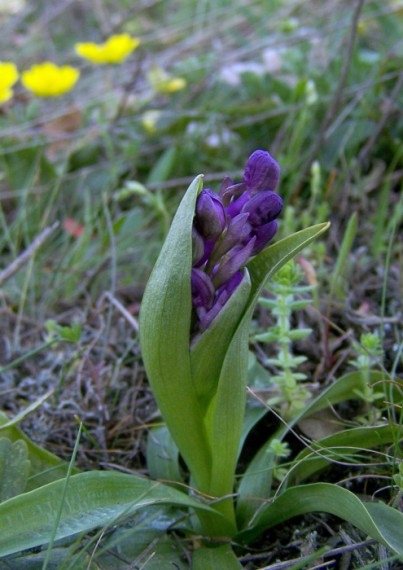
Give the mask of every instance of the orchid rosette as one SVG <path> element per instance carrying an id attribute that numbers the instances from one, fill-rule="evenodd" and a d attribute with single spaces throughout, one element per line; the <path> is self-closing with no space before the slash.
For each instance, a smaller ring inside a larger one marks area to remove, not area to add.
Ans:
<path id="1" fill-rule="evenodd" d="M 234 504 L 232 498 L 235 470 L 240 447 L 246 397 L 249 326 L 257 300 L 268 277 L 327 228 L 329 224 L 321 224 L 300 232 L 273 245 L 269 245 L 277 230 L 277 218 L 282 211 L 283 201 L 275 191 L 279 181 L 280 169 L 275 159 L 265 150 L 256 150 L 248 159 L 242 181 L 237 183 L 225 177 L 218 192 L 202 188 L 202 176 L 195 178 L 182 200 L 144 293 L 140 318 L 140 340 L 145 367 L 157 402 L 170 434 L 190 472 L 190 482 L 198 491 L 219 499 L 214 508 L 223 515 L 222 525 L 204 513 L 200 515 L 202 526 L 211 535 L 234 535 L 236 527 Z"/>

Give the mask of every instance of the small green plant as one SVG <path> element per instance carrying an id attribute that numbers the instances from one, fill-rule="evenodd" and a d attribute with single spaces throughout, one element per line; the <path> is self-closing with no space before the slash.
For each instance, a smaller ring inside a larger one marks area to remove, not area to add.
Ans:
<path id="1" fill-rule="evenodd" d="M 357 418 L 364 423 L 373 423 L 380 419 L 381 413 L 373 404 L 378 400 L 384 398 L 384 394 L 375 391 L 371 383 L 371 372 L 381 359 L 383 354 L 382 344 L 379 336 L 373 333 L 366 333 L 361 335 L 359 344 L 355 341 L 353 345 L 357 355 L 356 359 L 350 360 L 350 364 L 359 371 L 361 379 L 361 386 L 355 390 L 356 395 L 364 402 L 366 414 Z"/>
<path id="2" fill-rule="evenodd" d="M 299 266 L 292 259 L 276 273 L 268 286 L 268 290 L 272 293 L 272 298 L 260 297 L 259 304 L 269 309 L 276 318 L 276 325 L 270 328 L 266 332 L 254 335 L 253 340 L 273 344 L 278 347 L 278 353 L 276 357 L 267 358 L 265 364 L 276 367 L 277 372 L 269 379 L 281 392 L 281 396 L 276 396 L 268 400 L 268 406 L 279 405 L 282 416 L 286 418 L 292 417 L 303 408 L 311 396 L 310 390 L 302 384 L 307 378 L 305 374 L 297 370 L 300 365 L 306 361 L 306 356 L 297 356 L 293 354 L 293 341 L 302 340 L 311 334 L 311 328 L 301 328 L 293 329 L 291 321 L 294 311 L 306 308 L 312 302 L 309 297 L 301 298 L 302 294 L 310 293 L 314 287 L 307 285 L 300 285 L 303 275 Z"/>

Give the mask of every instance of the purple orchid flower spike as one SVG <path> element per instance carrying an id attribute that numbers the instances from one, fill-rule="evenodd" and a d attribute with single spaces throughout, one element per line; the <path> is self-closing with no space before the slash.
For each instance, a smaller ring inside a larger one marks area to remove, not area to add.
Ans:
<path id="1" fill-rule="evenodd" d="M 192 301 L 197 319 L 194 333 L 202 332 L 208 328 L 241 282 L 244 274 L 243 270 L 250 258 L 264 249 L 277 231 L 277 219 L 283 207 L 283 200 L 273 191 L 278 182 L 280 170 L 276 161 L 267 151 L 257 150 L 249 158 L 246 165 L 243 182 L 236 184 L 228 177 L 223 180 L 218 195 L 209 189 L 203 190 L 197 199 L 193 231 Z"/>
<path id="2" fill-rule="evenodd" d="M 248 189 L 249 189 L 254 193 L 266 190 L 274 190 L 278 184 L 280 173 L 280 168 L 277 162 L 267 151 L 261 150 L 257 150 L 252 153 L 247 162 L 244 173 L 244 181 Z"/>

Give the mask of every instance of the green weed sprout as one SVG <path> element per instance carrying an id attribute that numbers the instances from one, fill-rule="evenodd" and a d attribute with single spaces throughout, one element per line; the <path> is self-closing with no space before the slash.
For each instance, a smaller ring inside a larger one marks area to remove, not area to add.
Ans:
<path id="1" fill-rule="evenodd" d="M 272 298 L 260 297 L 259 304 L 269 309 L 276 317 L 277 323 L 267 331 L 252 337 L 256 342 L 275 343 L 279 348 L 278 355 L 274 358 L 268 358 L 265 363 L 277 367 L 278 373 L 271 377 L 272 384 L 277 385 L 283 397 L 275 397 L 267 402 L 271 406 L 279 404 L 282 416 L 286 418 L 292 417 L 304 407 L 311 396 L 310 391 L 301 383 L 307 378 L 305 374 L 297 371 L 298 366 L 307 360 L 305 356 L 294 356 L 292 349 L 293 341 L 306 338 L 312 332 L 310 328 L 303 328 L 291 329 L 291 318 L 294 311 L 303 309 L 310 304 L 311 298 L 300 299 L 300 295 L 312 292 L 313 286 L 299 285 L 302 278 L 302 271 L 296 263 L 291 260 L 276 273 L 267 287 L 272 294 Z"/>
<path id="2" fill-rule="evenodd" d="M 381 413 L 372 406 L 377 400 L 384 398 L 384 394 L 375 391 L 371 383 L 371 371 L 379 361 L 383 354 L 382 346 L 379 336 L 373 333 L 366 333 L 361 335 L 360 339 L 360 343 L 354 342 L 354 347 L 358 356 L 349 363 L 360 372 L 361 380 L 361 386 L 355 390 L 355 394 L 365 403 L 368 415 L 368 419 L 360 418 L 364 421 L 374 422 L 378 420 Z"/>

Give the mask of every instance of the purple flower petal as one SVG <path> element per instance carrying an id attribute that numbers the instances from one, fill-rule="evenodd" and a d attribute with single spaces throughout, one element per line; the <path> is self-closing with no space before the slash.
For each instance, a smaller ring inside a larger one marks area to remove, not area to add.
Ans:
<path id="1" fill-rule="evenodd" d="M 212 279 L 213 285 L 217 288 L 224 284 L 232 278 L 236 272 L 240 270 L 248 261 L 252 254 L 256 238 L 252 237 L 245 246 L 238 245 L 233 248 L 224 255 L 212 275 Z"/>
<path id="2" fill-rule="evenodd" d="M 242 183 L 234 184 L 225 187 L 225 188 L 220 195 L 222 198 L 222 202 L 224 206 L 229 206 L 230 202 L 235 200 L 245 192 L 248 189 L 243 181 Z"/>
<path id="3" fill-rule="evenodd" d="M 242 272 L 238 271 L 224 284 L 218 289 L 214 303 L 211 309 L 207 310 L 203 307 L 196 309 L 199 320 L 199 328 L 200 332 L 205 331 L 211 324 L 214 319 L 219 313 L 232 294 L 241 282 L 243 278 Z"/>
<path id="4" fill-rule="evenodd" d="M 244 173 L 244 180 L 248 189 L 252 190 L 254 193 L 265 190 L 274 190 L 278 183 L 280 174 L 280 168 L 276 160 L 267 152 L 263 150 L 257 150 L 252 153 L 247 162 Z"/>
<path id="5" fill-rule="evenodd" d="M 248 223 L 249 214 L 245 213 L 245 214 L 242 213 L 230 220 L 226 229 L 219 240 L 218 239 L 212 253 L 212 261 L 216 260 L 217 263 L 220 258 L 236 245 L 242 243 L 245 238 L 249 235 L 251 229 Z"/>
<path id="6" fill-rule="evenodd" d="M 256 238 L 254 245 L 253 250 L 251 255 L 253 256 L 265 249 L 274 236 L 278 229 L 278 225 L 276 221 L 271 221 L 265 225 L 253 228 L 251 234 L 253 236 Z"/>
<path id="7" fill-rule="evenodd" d="M 197 265 L 203 257 L 205 253 L 205 249 L 204 240 L 200 234 L 194 226 L 192 228 L 192 264 Z"/>
<path id="8" fill-rule="evenodd" d="M 197 228 L 203 237 L 208 240 L 216 238 L 221 234 L 226 224 L 226 216 L 224 207 L 219 196 L 209 189 L 205 189 L 200 194 L 197 200 L 196 207 L 196 216 L 195 221 Z"/>
<path id="9" fill-rule="evenodd" d="M 218 194 L 222 199 L 227 189 L 234 185 L 233 180 L 229 177 L 228 176 L 224 178 L 220 186 Z"/>
<path id="10" fill-rule="evenodd" d="M 217 289 L 216 298 L 216 302 L 220 302 L 223 306 L 241 282 L 243 278 L 243 274 L 241 271 L 237 271 L 232 277 Z"/>
<path id="11" fill-rule="evenodd" d="M 252 197 L 245 205 L 242 210 L 243 213 L 249 213 L 249 217 L 248 222 L 253 226 L 261 226 L 273 220 L 280 214 L 283 207 L 283 199 L 277 194 L 270 191 L 262 191 Z"/>
<path id="12" fill-rule="evenodd" d="M 247 203 L 251 196 L 250 191 L 246 191 L 236 199 L 229 203 L 229 204 L 225 209 L 228 217 L 233 218 L 239 214 L 242 210 L 242 209 Z"/>
<path id="13" fill-rule="evenodd" d="M 203 307 L 207 309 L 211 307 L 214 299 L 215 291 L 214 286 L 209 276 L 201 270 L 193 268 L 191 272 L 191 281 L 192 303 L 195 308 Z"/>

